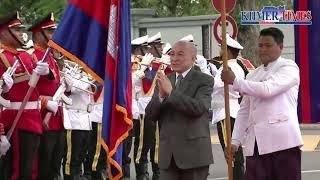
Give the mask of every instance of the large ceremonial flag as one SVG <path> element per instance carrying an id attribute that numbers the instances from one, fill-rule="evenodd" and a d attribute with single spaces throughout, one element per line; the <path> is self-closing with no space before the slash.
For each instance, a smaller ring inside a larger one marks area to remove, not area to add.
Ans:
<path id="1" fill-rule="evenodd" d="M 58 50 L 72 60 L 78 63 L 100 83 L 104 85 L 104 109 L 102 123 L 102 142 L 103 146 L 107 152 L 109 171 L 109 175 L 111 179 L 119 179 L 122 175 L 122 142 L 128 135 L 128 131 L 132 128 L 131 95 L 131 72 L 130 19 L 130 0 L 69 0 L 69 4 L 64 13 L 64 15 L 52 39 L 49 43 L 50 46 Z"/>
<path id="2" fill-rule="evenodd" d="M 300 83 L 299 106 L 298 110 L 299 112 L 299 118 L 300 122 L 305 123 L 320 123 L 320 85 L 319 81 L 320 71 L 320 9 L 320 0 L 295 0 L 294 3 L 295 11 L 311 11 L 312 17 L 312 25 L 307 26 L 305 25 L 295 26 L 295 60 L 300 68 Z"/>

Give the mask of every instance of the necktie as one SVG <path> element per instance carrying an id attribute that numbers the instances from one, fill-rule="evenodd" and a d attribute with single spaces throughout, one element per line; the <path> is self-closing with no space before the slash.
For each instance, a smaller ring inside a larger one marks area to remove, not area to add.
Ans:
<path id="1" fill-rule="evenodd" d="M 180 87 L 182 79 L 183 79 L 183 77 L 180 73 L 177 78 L 176 84 L 175 88 L 176 86 L 176 90 L 177 89 Z"/>

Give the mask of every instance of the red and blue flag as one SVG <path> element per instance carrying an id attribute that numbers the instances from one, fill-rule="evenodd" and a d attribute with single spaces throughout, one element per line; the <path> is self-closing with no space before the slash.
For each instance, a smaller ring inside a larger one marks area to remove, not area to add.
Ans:
<path id="1" fill-rule="evenodd" d="M 131 38 L 130 25 L 130 0 L 98 0 L 94 1 L 88 0 L 69 0 L 69 4 L 65 10 L 64 15 L 49 45 L 59 51 L 72 60 L 79 64 L 100 83 L 104 85 L 104 97 L 102 127 L 102 144 L 107 152 L 108 159 L 109 175 L 110 179 L 119 179 L 122 175 L 122 142 L 128 135 L 128 131 L 132 128 L 131 93 L 131 46 L 130 42 Z"/>
<path id="2" fill-rule="evenodd" d="M 320 45 L 319 47 L 320 39 L 320 0 L 295 0 L 294 3 L 295 12 L 300 11 L 311 11 L 312 15 L 312 25 L 305 25 L 295 26 L 295 60 L 300 68 L 300 91 L 298 105 L 299 120 L 303 123 L 320 123 L 320 83 L 318 83 L 320 72 Z"/>

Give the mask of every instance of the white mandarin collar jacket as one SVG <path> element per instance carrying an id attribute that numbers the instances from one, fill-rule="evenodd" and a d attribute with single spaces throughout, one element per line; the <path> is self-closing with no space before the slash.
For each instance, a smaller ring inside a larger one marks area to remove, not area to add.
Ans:
<path id="1" fill-rule="evenodd" d="M 257 142 L 259 153 L 261 155 L 283 150 L 303 145 L 302 139 L 297 116 L 297 102 L 300 78 L 299 77 L 299 69 L 295 62 L 292 60 L 279 57 L 277 60 L 271 63 L 266 68 L 262 65 L 248 75 L 246 80 L 240 78 L 236 78 L 233 84 L 233 89 L 245 95 L 244 96 L 236 119 L 234 130 L 232 136 L 232 144 L 238 145 L 242 144 L 244 147 L 244 154 L 247 156 L 252 156 L 254 152 L 255 139 Z"/>

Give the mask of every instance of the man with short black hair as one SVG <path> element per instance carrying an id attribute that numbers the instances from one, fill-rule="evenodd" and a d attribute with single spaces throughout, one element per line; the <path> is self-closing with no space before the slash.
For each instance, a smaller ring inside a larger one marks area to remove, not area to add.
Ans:
<path id="1" fill-rule="evenodd" d="M 258 48 L 259 55 L 262 65 L 248 75 L 246 80 L 235 77 L 234 73 L 230 70 L 224 71 L 222 74 L 223 81 L 229 84 L 233 84 L 233 89 L 244 94 L 236 120 L 232 137 L 232 148 L 234 153 L 241 144 L 244 148 L 244 153 L 246 157 L 246 167 L 245 180 L 301 180 L 301 152 L 300 148 L 303 144 L 297 116 L 297 100 L 300 80 L 299 73 L 299 68 L 293 60 L 282 58 L 281 54 L 283 47 L 283 33 L 278 28 L 268 28 L 262 30 L 259 37 Z"/>

